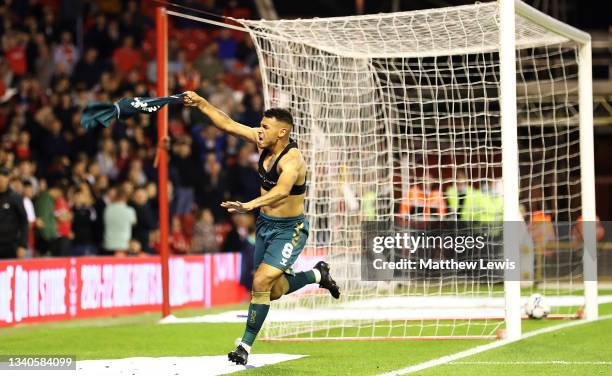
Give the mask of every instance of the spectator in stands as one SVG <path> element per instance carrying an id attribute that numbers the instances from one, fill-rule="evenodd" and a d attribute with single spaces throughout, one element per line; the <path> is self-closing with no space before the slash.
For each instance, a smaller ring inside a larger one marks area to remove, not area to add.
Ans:
<path id="1" fill-rule="evenodd" d="M 254 44 L 252 38 L 244 38 L 243 42 L 238 45 L 236 55 L 237 58 L 242 61 L 252 70 L 258 65 L 258 59 Z"/>
<path id="2" fill-rule="evenodd" d="M 240 283 L 248 289 L 252 288 L 252 276 L 254 268 L 255 236 L 255 232 L 254 219 L 252 215 L 246 213 L 244 214 L 233 214 L 232 219 L 233 225 L 224 242 L 222 248 L 222 252 L 240 252 L 242 257 L 241 272 Z"/>
<path id="3" fill-rule="evenodd" d="M 3 39 L 3 47 L 5 59 L 7 60 L 9 67 L 15 77 L 20 78 L 27 72 L 27 62 L 26 58 L 24 37 L 19 33 L 7 33 Z"/>
<path id="4" fill-rule="evenodd" d="M 439 188 L 439 183 L 434 183 L 430 174 L 426 172 L 423 176 L 423 181 L 412 185 L 405 195 L 400 207 L 400 213 L 404 215 L 409 215 L 414 218 L 425 220 L 433 218 L 438 218 L 445 215 L 446 211 L 446 206 Z"/>
<path id="5" fill-rule="evenodd" d="M 49 168 L 52 164 L 51 162 L 58 157 L 68 155 L 70 151 L 70 146 L 68 142 L 62 134 L 62 124 L 57 118 L 51 118 L 47 131 L 43 133 L 41 140 L 42 141 L 41 145 L 40 154 L 42 164 L 43 172 L 48 172 L 47 168 Z"/>
<path id="6" fill-rule="evenodd" d="M 176 78 L 181 92 L 187 91 L 191 91 L 196 90 L 199 86 L 201 79 L 201 75 L 199 71 L 195 69 L 192 62 L 187 61 L 183 69 L 177 73 Z"/>
<path id="7" fill-rule="evenodd" d="M 104 96 L 101 97 L 108 101 L 110 97 L 116 97 L 121 95 L 119 88 L 121 82 L 119 77 L 110 72 L 105 72 L 101 75 L 99 84 Z"/>
<path id="8" fill-rule="evenodd" d="M 218 55 L 220 59 L 227 63 L 231 62 L 236 56 L 237 48 L 237 44 L 236 39 L 232 37 L 231 30 L 225 28 L 221 30 L 220 36 L 215 39 L 218 46 Z"/>
<path id="9" fill-rule="evenodd" d="M 596 216 L 594 223 L 588 223 L 586 227 L 583 222 L 583 217 L 581 214 L 577 219 L 575 224 L 572 226 L 571 235 L 572 240 L 576 242 L 581 242 L 584 240 L 583 233 L 585 227 L 587 231 L 595 231 L 595 240 L 600 241 L 604 239 L 605 235 L 605 229 L 602 225 L 599 216 Z"/>
<path id="10" fill-rule="evenodd" d="M 28 160 L 32 155 L 30 148 L 30 133 L 24 130 L 20 132 L 19 131 L 19 135 L 14 147 L 15 155 L 17 159 L 22 160 Z"/>
<path id="11" fill-rule="evenodd" d="M 64 31 L 61 35 L 61 43 L 55 48 L 53 58 L 55 64 L 59 67 L 61 66 L 66 74 L 70 75 L 73 69 L 79 58 L 79 51 L 73 43 L 72 39 L 72 35 L 69 31 Z"/>
<path id="12" fill-rule="evenodd" d="M 124 256 L 127 254 L 129 243 L 132 237 L 132 226 L 136 223 L 137 219 L 135 210 L 127 205 L 128 196 L 124 190 L 119 187 L 116 192 L 113 202 L 108 205 L 104 210 L 104 248 L 107 252 L 111 252 L 116 256 Z"/>
<path id="13" fill-rule="evenodd" d="M 120 178 L 127 176 L 127 171 L 128 165 L 132 157 L 132 154 L 130 142 L 125 138 L 120 138 L 118 145 L 118 149 L 115 161 L 115 165 L 118 171 L 119 177 Z"/>
<path id="14" fill-rule="evenodd" d="M 549 246 L 551 242 L 555 242 L 556 238 L 556 233 L 552 216 L 545 206 L 544 201 L 544 190 L 540 187 L 535 187 L 531 189 L 530 200 L 528 229 L 533 241 L 536 255 L 538 257 L 547 256 L 551 256 L 555 253 Z"/>
<path id="15" fill-rule="evenodd" d="M 11 258 L 24 258 L 27 253 L 28 221 L 21 196 L 9 188 L 10 170 L 5 167 L 0 167 L 0 259 Z"/>
<path id="16" fill-rule="evenodd" d="M 189 253 L 190 245 L 188 240 L 182 228 L 181 222 L 178 216 L 173 216 L 171 223 L 171 230 L 169 239 L 170 249 L 172 253 L 177 254 L 185 254 Z"/>
<path id="17" fill-rule="evenodd" d="M 135 25 L 136 29 L 134 30 L 135 34 L 136 41 L 139 45 L 142 39 L 141 35 L 143 31 L 145 25 L 150 28 L 154 27 L 154 23 L 149 19 L 145 15 L 141 10 L 141 1 L 137 0 L 129 0 L 125 5 L 124 9 L 124 13 L 131 15 L 133 24 Z M 125 31 L 125 23 L 123 28 Z"/>
<path id="18" fill-rule="evenodd" d="M 245 109 L 240 116 L 241 122 L 252 127 L 259 127 L 263 112 L 263 100 L 261 96 L 257 94 L 251 96 L 245 97 L 245 100 L 249 100 L 247 104 L 243 105 Z"/>
<path id="19" fill-rule="evenodd" d="M 215 253 L 219 251 L 219 246 L 217 240 L 217 236 L 212 211 L 209 209 L 200 209 L 197 218 L 193 228 L 193 235 L 191 245 L 191 253 Z"/>
<path id="20" fill-rule="evenodd" d="M 134 36 L 128 35 L 123 39 L 121 48 L 116 49 L 113 53 L 113 62 L 117 71 L 123 75 L 127 75 L 131 70 L 135 69 L 139 69 L 143 67 L 142 59 L 140 51 L 134 48 Z"/>
<path id="21" fill-rule="evenodd" d="M 36 225 L 38 221 L 34 207 L 33 201 L 34 195 L 34 190 L 32 185 L 29 180 L 23 180 L 23 204 L 27 215 L 28 221 L 28 257 L 32 257 L 34 254 L 34 248 L 35 244 L 34 239 L 34 233 Z"/>
<path id="22" fill-rule="evenodd" d="M 105 176 L 101 176 L 96 182 L 95 186 L 92 187 L 92 191 L 94 198 L 94 208 L 97 214 L 94 226 L 94 238 L 99 252 L 103 249 L 104 237 L 104 211 L 107 206 L 114 201 L 116 194 L 116 187 L 109 187 L 108 178 Z"/>
<path id="23" fill-rule="evenodd" d="M 251 245 L 250 243 L 249 236 L 251 232 L 251 227 L 254 226 L 254 220 L 252 215 L 247 213 L 237 214 L 232 215 L 232 221 L 233 225 L 231 231 L 229 232 L 221 249 L 224 252 L 242 252 L 249 249 Z"/>
<path id="24" fill-rule="evenodd" d="M 129 181 L 125 180 L 119 185 L 119 189 L 122 189 L 126 196 L 129 201 L 130 196 L 131 197 L 135 190 L 135 189 L 134 185 Z"/>
<path id="25" fill-rule="evenodd" d="M 141 248 L 148 253 L 154 253 L 154 251 L 150 245 L 150 238 L 151 232 L 155 230 L 157 227 L 155 220 L 155 216 L 148 202 L 149 197 L 145 188 L 137 188 L 133 193 L 130 205 L 134 208 L 136 215 L 137 221 L 132 230 L 132 238 L 139 241 Z"/>
<path id="26" fill-rule="evenodd" d="M 98 51 L 95 47 L 91 47 L 86 50 L 83 58 L 79 60 L 74 69 L 72 79 L 77 86 L 81 83 L 85 85 L 85 88 L 90 89 L 94 87 L 99 81 L 103 71 L 110 69 L 104 65 L 103 61 L 98 59 Z"/>
<path id="27" fill-rule="evenodd" d="M 101 174 L 108 176 L 112 180 L 116 179 L 119 173 L 116 163 L 115 146 L 114 141 L 110 138 L 105 138 L 102 142 L 102 146 L 100 151 L 96 157 L 96 161 L 99 167 Z"/>
<path id="28" fill-rule="evenodd" d="M 231 135 L 227 135 L 225 141 L 226 141 L 224 149 L 224 153 L 223 158 L 227 167 L 233 167 L 237 162 L 238 155 L 240 150 L 244 143 L 240 139 L 236 137 Z"/>
<path id="29" fill-rule="evenodd" d="M 415 182 L 408 190 L 403 196 L 400 207 L 400 213 L 404 216 L 424 216 L 425 195 L 419 184 Z"/>
<path id="30" fill-rule="evenodd" d="M 54 200 L 54 215 L 56 220 L 57 232 L 57 251 L 59 255 L 64 256 L 70 255 L 71 246 L 71 242 L 74 236 L 72 229 L 72 223 L 73 215 L 66 196 L 65 195 L 67 188 L 67 184 L 60 182 L 59 190 L 57 188 L 57 194 Z"/>
<path id="31" fill-rule="evenodd" d="M 219 161 L 221 160 L 222 156 L 221 150 L 223 146 L 223 139 L 222 137 L 214 126 L 207 126 L 202 128 L 200 134 L 195 136 L 194 142 L 196 142 L 200 148 L 204 156 L 210 153 L 214 153 L 216 159 Z"/>
<path id="32" fill-rule="evenodd" d="M 134 9 L 133 2 L 131 0 L 126 8 L 129 8 L 122 12 L 119 25 L 121 35 L 128 35 L 134 37 L 134 45 L 139 45 L 142 40 L 142 19 L 139 15 L 138 8 Z M 137 20 L 141 22 L 137 24 Z"/>
<path id="33" fill-rule="evenodd" d="M 216 43 L 212 43 L 212 44 L 203 49 L 203 50 L 198 56 L 195 61 L 195 67 L 198 71 L 203 79 L 213 81 L 218 80 L 224 71 L 223 65 L 220 60 L 216 56 L 218 50 L 218 46 Z"/>
<path id="34" fill-rule="evenodd" d="M 482 194 L 480 188 L 476 186 L 469 185 L 465 188 L 465 192 L 463 197 L 463 201 L 459 201 L 460 196 L 455 204 L 454 200 L 449 202 L 451 206 L 452 204 L 454 209 L 457 204 L 457 210 L 459 214 L 461 220 L 469 222 L 479 222 L 481 219 L 481 200 Z"/>
<path id="35" fill-rule="evenodd" d="M 223 174 L 221 165 L 216 158 L 215 153 L 207 153 L 204 169 L 205 171 L 205 184 L 202 185 L 200 193 L 197 196 L 200 200 L 199 204 L 204 207 L 209 208 L 212 212 L 217 223 L 222 222 L 227 218 L 227 213 L 220 205 L 229 195 L 226 189 L 227 185 L 227 180 L 224 172 Z"/>
<path id="36" fill-rule="evenodd" d="M 96 185 L 101 182 L 107 181 L 107 177 L 101 174 L 100 168 L 98 163 L 94 160 L 90 160 L 88 164 L 86 176 L 87 183 L 92 187 L 93 192 L 95 196 L 99 196 L 98 192 L 96 192 Z"/>
<path id="37" fill-rule="evenodd" d="M 257 167 L 258 155 L 254 149 L 252 144 L 246 144 L 239 151 L 237 164 L 229 170 L 229 187 L 231 196 L 236 198 L 237 201 L 243 202 L 247 202 L 259 196 L 259 185 L 257 182 Z"/>
<path id="38" fill-rule="evenodd" d="M 447 200 L 447 206 L 451 220 L 459 220 L 464 212 L 464 204 L 466 196 L 468 192 L 469 187 L 467 183 L 467 179 L 463 171 L 459 170 L 456 175 L 456 179 L 452 185 L 448 187 L 445 193 L 445 196 Z"/>
<path id="39" fill-rule="evenodd" d="M 376 220 L 377 210 L 377 192 L 373 190 L 367 190 L 363 195 L 361 199 L 361 214 L 363 219 L 366 220 L 372 221 Z"/>
<path id="40" fill-rule="evenodd" d="M 152 208 L 154 221 L 157 225 L 159 222 L 158 214 L 159 212 L 159 208 L 157 184 L 154 182 L 148 182 L 145 188 L 147 192 L 148 198 L 147 204 Z"/>
<path id="41" fill-rule="evenodd" d="M 111 39 L 109 35 L 107 24 L 107 19 L 105 13 L 99 13 L 96 17 L 94 26 L 90 28 L 86 35 L 85 39 L 88 45 L 99 49 L 100 59 L 107 59 L 111 57 L 113 47 Z"/>
<path id="42" fill-rule="evenodd" d="M 443 218 L 446 214 L 446 204 L 441 191 L 441 183 L 438 178 L 435 182 L 430 175 L 426 175 L 425 180 L 424 188 L 426 196 L 426 214 L 429 219 L 439 219 Z"/>
<path id="43" fill-rule="evenodd" d="M 252 291 L 253 276 L 255 268 L 254 263 L 254 258 L 256 237 L 255 226 L 251 226 L 247 239 L 247 243 L 242 250 L 241 255 L 241 269 L 240 284 L 245 287 L 248 291 Z"/>
<path id="44" fill-rule="evenodd" d="M 227 114 L 233 114 L 237 108 L 237 104 L 235 100 L 234 93 L 231 87 L 224 82 L 221 81 L 216 84 L 214 92 L 210 95 L 210 103 L 220 109 Z M 214 135 L 217 137 L 222 137 L 222 133 L 215 127 L 210 127 L 215 130 Z"/>
<path id="45" fill-rule="evenodd" d="M 130 256 L 142 257 L 148 255 L 142 250 L 142 246 L 139 241 L 135 239 L 131 239 L 129 242 L 128 250 L 127 255 Z"/>
<path id="46" fill-rule="evenodd" d="M 53 42 L 57 42 L 59 35 L 59 26 L 55 16 L 55 12 L 53 8 L 49 6 L 43 7 L 43 19 L 41 27 L 41 31 L 43 32 L 45 38 L 48 43 Z"/>
<path id="47" fill-rule="evenodd" d="M 71 122 L 72 114 L 74 110 L 72 102 L 72 96 L 67 92 L 62 94 L 56 98 L 60 101 L 54 107 L 54 112 L 56 117 L 62 125 L 63 136 L 69 144 L 73 139 L 73 134 L 72 130 L 67 127 Z"/>
<path id="48" fill-rule="evenodd" d="M 12 191 L 16 193 L 21 197 L 23 197 L 23 185 L 22 180 L 15 176 L 9 179 L 9 187 Z"/>
<path id="49" fill-rule="evenodd" d="M 71 185 L 78 185 L 82 183 L 87 181 L 87 158 L 85 154 L 80 154 L 75 160 L 72 165 L 71 178 Z"/>
<path id="50" fill-rule="evenodd" d="M 94 234 L 97 215 L 93 202 L 93 198 L 87 184 L 82 184 L 79 188 L 75 190 L 72 197 L 73 205 L 72 209 L 73 213 L 73 222 L 72 224 L 74 236 L 72 243 L 71 256 L 91 256 L 97 253 Z"/>
<path id="51" fill-rule="evenodd" d="M 114 55 L 114 51 L 122 45 L 122 39 L 121 41 L 122 36 L 120 30 L 120 26 L 119 22 L 115 19 L 111 19 L 108 24 L 108 33 L 110 41 L 110 46 L 112 46 L 112 50 Z"/>
<path id="52" fill-rule="evenodd" d="M 50 88 L 52 78 L 56 68 L 55 63 L 54 63 L 51 50 L 45 39 L 44 35 L 39 33 L 35 35 L 38 53 L 34 62 L 35 68 L 35 76 L 43 88 Z"/>
<path id="53" fill-rule="evenodd" d="M 202 175 L 202 170 L 195 156 L 193 155 L 191 145 L 191 139 L 187 137 L 181 139 L 175 144 L 172 156 L 171 163 L 172 167 L 176 170 L 175 178 L 173 182 L 175 188 L 174 192 L 176 196 L 176 214 L 182 216 L 191 212 L 193 208 L 195 189 Z"/>
<path id="54" fill-rule="evenodd" d="M 503 221 L 503 189 L 501 184 L 501 180 L 483 179 L 480 185 L 480 190 L 481 194 L 479 208 L 481 222 L 499 222 Z"/>
<path id="55" fill-rule="evenodd" d="M 243 95 L 242 100 L 242 105 L 244 109 L 249 109 L 252 105 L 252 98 L 255 96 L 261 96 L 258 90 L 257 84 L 256 84 L 254 79 L 250 78 L 247 78 L 243 81 L 242 86 Z M 259 123 L 257 123 L 255 127 L 259 127 Z"/>
<path id="56" fill-rule="evenodd" d="M 147 177 L 143 169 L 143 164 L 141 159 L 132 159 L 130 163 L 129 168 L 127 172 L 126 180 L 136 186 L 144 186 L 147 182 Z"/>
<path id="57" fill-rule="evenodd" d="M 44 181 L 40 181 L 40 192 L 34 201 L 35 211 L 39 220 L 36 227 L 35 241 L 37 250 L 40 255 L 45 255 L 49 254 L 53 256 L 59 256 L 56 240 L 57 238 L 57 223 L 55 215 L 55 200 L 61 193 L 59 186 L 52 184 L 47 190 L 47 183 Z"/>

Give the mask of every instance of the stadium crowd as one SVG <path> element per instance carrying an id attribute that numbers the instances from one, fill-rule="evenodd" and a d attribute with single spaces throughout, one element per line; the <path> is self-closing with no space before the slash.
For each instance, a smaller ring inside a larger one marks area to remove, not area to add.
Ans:
<path id="1" fill-rule="evenodd" d="M 124 97 L 155 96 L 156 67 L 155 56 L 154 8 L 149 2 L 108 0 L 81 2 L 66 0 L 18 0 L 0 4 L 0 229 L 0 258 L 95 255 L 143 255 L 157 253 L 159 243 L 158 227 L 157 172 L 154 163 L 157 147 L 156 116 L 141 115 L 110 127 L 87 131 L 80 126 L 80 112 L 89 101 L 109 102 Z M 252 215 L 229 216 L 218 204 L 227 199 L 246 201 L 259 195 L 256 177 L 257 151 L 253 146 L 219 132 L 204 115 L 195 110 L 172 105 L 169 109 L 170 156 L 169 171 L 170 178 L 171 252 L 180 254 L 227 251 L 251 252 L 254 244 L 254 221 Z M 172 94 L 194 89 L 232 117 L 248 125 L 258 126 L 263 106 L 256 53 L 248 36 L 226 30 L 214 30 L 188 20 L 171 19 L 168 52 L 169 90 Z M 235 1 L 223 2 L 193 0 L 184 3 L 210 12 L 248 18 L 252 11 Z M 74 4 L 83 4 L 82 13 L 78 12 Z"/>

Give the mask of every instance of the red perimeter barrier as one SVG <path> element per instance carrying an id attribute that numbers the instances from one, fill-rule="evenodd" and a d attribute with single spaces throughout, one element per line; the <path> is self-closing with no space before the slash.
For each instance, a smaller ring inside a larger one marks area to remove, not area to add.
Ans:
<path id="1" fill-rule="evenodd" d="M 162 300 L 161 270 L 159 255 L 139 258 L 89 257 L 75 258 L 54 258 L 7 261 L 0 261 L 0 327 L 24 323 L 45 322 L 140 313 L 161 310 Z M 172 257 L 170 261 L 170 301 L 172 308 L 205 307 L 242 302 L 248 295 L 245 289 L 239 285 L 241 254 L 231 253 L 222 254 Z"/>

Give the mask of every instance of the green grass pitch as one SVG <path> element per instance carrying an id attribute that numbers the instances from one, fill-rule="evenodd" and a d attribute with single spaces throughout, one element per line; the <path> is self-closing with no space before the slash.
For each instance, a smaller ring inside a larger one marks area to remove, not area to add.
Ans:
<path id="1" fill-rule="evenodd" d="M 186 324 L 158 325 L 159 313 L 141 315 L 45 324 L 24 325 L 0 330 L 0 354 L 55 354 L 76 355 L 78 360 L 120 358 L 143 356 L 149 357 L 218 355 L 225 354 L 234 347 L 234 340 L 243 333 L 243 324 Z M 601 362 L 612 363 L 612 319 L 572 327 L 533 337 L 448 364 L 422 371 L 418 375 L 472 375 L 476 374 L 521 375 L 612 375 L 612 365 Z M 374 375 L 402 368 L 461 351 L 490 342 L 485 340 L 438 340 L 432 341 L 404 340 L 398 341 L 357 341 L 278 343 L 256 343 L 253 350 L 257 353 L 283 353 L 308 355 L 300 359 L 245 371 L 255 375 L 306 374 L 337 375 L 341 374 L 362 375 Z M 244 307 L 244 305 L 205 310 L 185 310 L 174 312 L 176 316 L 185 317 Z M 525 331 L 563 323 L 556 320 L 524 321 Z M 600 305 L 600 314 L 612 314 L 612 304 Z"/>

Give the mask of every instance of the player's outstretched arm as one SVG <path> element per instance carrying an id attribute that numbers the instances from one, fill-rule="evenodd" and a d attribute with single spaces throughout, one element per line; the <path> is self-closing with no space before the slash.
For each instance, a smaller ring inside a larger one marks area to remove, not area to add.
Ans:
<path id="1" fill-rule="evenodd" d="M 239 123 L 233 120 L 226 114 L 212 105 L 208 101 L 192 91 L 186 91 L 184 98 L 184 104 L 192 107 L 196 107 L 210 118 L 216 127 L 226 132 L 244 139 L 250 142 L 257 143 L 257 130 Z"/>
<path id="2" fill-rule="evenodd" d="M 255 199 L 245 203 L 237 202 L 223 202 L 221 206 L 228 209 L 229 212 L 238 212 L 243 213 L 261 207 L 273 204 L 289 196 L 291 190 L 298 178 L 300 165 L 299 159 L 294 157 L 282 161 L 281 169 L 282 169 L 278 180 L 276 186 L 271 189 L 263 195 Z"/>

